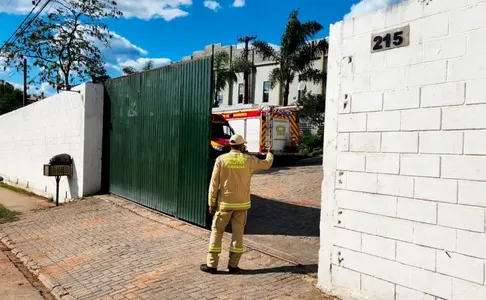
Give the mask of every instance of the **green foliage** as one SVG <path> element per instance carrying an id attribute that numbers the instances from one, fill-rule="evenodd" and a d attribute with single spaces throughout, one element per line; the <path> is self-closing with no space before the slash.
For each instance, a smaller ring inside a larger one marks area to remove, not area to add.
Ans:
<path id="1" fill-rule="evenodd" d="M 231 84 L 237 80 L 236 71 L 230 64 L 230 58 L 228 52 L 219 52 L 214 55 L 213 71 L 214 75 L 213 92 L 214 96 L 213 107 L 217 107 L 219 105 L 218 100 L 218 94 L 223 91 L 227 84 Z"/>
<path id="2" fill-rule="evenodd" d="M 18 217 L 20 214 L 21 213 L 9 210 L 2 205 L 0 203 L 0 224 L 3 224 L 8 222 L 12 222 L 18 220 Z"/>
<path id="3" fill-rule="evenodd" d="M 302 120 L 306 120 L 310 122 L 310 124 L 317 127 L 319 136 L 323 136 L 324 131 L 325 111 L 325 96 L 318 94 L 313 94 L 309 92 L 303 95 L 297 102 L 297 104 L 300 108 L 299 115 Z"/>
<path id="4" fill-rule="evenodd" d="M 129 75 L 136 73 L 137 73 L 137 71 L 134 67 L 128 66 L 124 66 L 122 70 L 124 74 Z"/>
<path id="5" fill-rule="evenodd" d="M 319 135 L 304 135 L 300 137 L 300 141 L 299 150 L 301 154 L 311 156 L 318 156 L 323 154 L 323 149 L 322 151 L 323 143 L 323 137 Z"/>
<path id="6" fill-rule="evenodd" d="M 310 41 L 316 34 L 322 30 L 322 25 L 317 22 L 313 21 L 302 23 L 298 18 L 298 10 L 294 10 L 290 15 L 284 32 L 281 38 L 281 47 L 279 51 L 275 50 L 271 45 L 266 42 L 260 41 L 254 41 L 253 46 L 257 53 L 261 55 L 266 60 L 270 60 L 279 64 L 279 67 L 274 68 L 271 72 L 269 78 L 272 89 L 279 83 L 283 85 L 283 105 L 287 106 L 289 97 L 290 85 L 298 74 L 302 81 L 312 81 L 316 83 L 323 82 L 325 77 L 324 73 L 319 70 L 313 68 L 313 60 L 326 52 L 328 47 L 327 40 L 323 39 L 318 41 Z"/>
<path id="7" fill-rule="evenodd" d="M 40 75 L 36 78 L 37 82 L 48 82 L 52 85 L 59 83 L 66 85 L 72 85 L 74 80 L 84 81 L 99 76 L 106 76 L 106 71 L 99 46 L 109 47 L 113 35 L 104 22 L 110 19 L 116 19 L 123 14 L 117 8 L 117 2 L 110 0 L 52 0 L 52 9 L 46 14 L 40 15 L 24 32 L 20 31 L 17 35 L 15 40 L 6 45 L 7 63 L 14 66 L 19 70 L 22 66 L 22 61 L 25 56 L 36 67 L 40 69 Z"/>
<path id="8" fill-rule="evenodd" d="M 148 60 L 145 64 L 142 69 L 144 71 L 148 71 L 153 69 L 154 67 L 154 62 L 152 60 Z"/>
<path id="9" fill-rule="evenodd" d="M 23 103 L 23 92 L 19 90 L 14 88 L 15 87 L 7 82 L 0 81 L 0 115 L 7 113 L 22 107 Z"/>
<path id="10" fill-rule="evenodd" d="M 125 75 L 129 75 L 140 72 L 152 70 L 154 67 L 154 62 L 151 60 L 150 60 L 146 62 L 140 71 L 136 70 L 134 67 L 130 66 L 124 66 L 122 70 Z"/>

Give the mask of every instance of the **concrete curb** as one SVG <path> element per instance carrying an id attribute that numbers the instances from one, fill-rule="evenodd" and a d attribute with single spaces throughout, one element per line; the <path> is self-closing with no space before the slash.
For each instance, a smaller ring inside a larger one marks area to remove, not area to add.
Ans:
<path id="1" fill-rule="evenodd" d="M 23 253 L 19 248 L 15 248 L 15 243 L 6 236 L 0 232 L 0 242 L 4 244 L 24 265 L 30 272 L 36 276 L 39 281 L 43 284 L 51 295 L 55 298 L 59 300 L 75 300 L 77 299 L 70 295 L 55 278 L 44 272 L 42 270 L 38 264 L 34 261 L 27 255 Z"/>
<path id="2" fill-rule="evenodd" d="M 95 196 L 95 198 L 109 202 L 115 205 L 128 210 L 138 215 L 156 222 L 201 238 L 209 239 L 210 235 L 210 231 L 197 226 L 164 214 L 142 206 L 133 202 L 111 195 L 102 195 L 100 196 Z M 295 265 L 305 267 L 305 265 L 314 263 L 305 261 L 291 255 L 272 248 L 267 247 L 261 244 L 245 238 L 244 241 L 247 248 Z M 231 234 L 225 233 L 223 238 L 226 240 L 231 241 Z"/>

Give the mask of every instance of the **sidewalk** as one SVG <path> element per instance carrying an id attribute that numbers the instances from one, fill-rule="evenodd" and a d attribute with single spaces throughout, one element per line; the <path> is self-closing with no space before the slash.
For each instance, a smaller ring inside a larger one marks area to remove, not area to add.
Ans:
<path id="1" fill-rule="evenodd" d="M 49 202 L 45 199 L 35 196 L 29 196 L 17 193 L 4 188 L 0 187 L 0 203 L 8 209 L 14 211 L 20 212 L 23 214 L 28 214 L 38 210 L 46 209 L 55 206 L 55 204 Z"/>
<path id="2" fill-rule="evenodd" d="M 0 243 L 0 298 L 6 300 L 43 300 L 44 298 L 36 287 L 39 287 L 39 282 L 35 280 L 36 288 L 28 281 L 33 279 L 31 274 L 28 274 L 28 271 L 24 269 L 28 275 L 29 280 L 27 280 L 25 276 L 9 258 L 7 255 L 8 248 Z M 24 195 L 13 192 L 3 188 L 0 188 L 0 203 L 8 209 L 14 211 L 21 212 L 23 215 L 30 214 L 34 211 L 52 206 L 46 201 L 39 198 Z M 9 226 L 15 226 L 15 223 L 10 223 Z M 22 264 L 18 260 L 14 263 Z M 8 253 L 12 257 L 13 253 Z"/>
<path id="3" fill-rule="evenodd" d="M 29 215 L 24 220 L 0 226 L 0 239 L 22 257 L 27 264 L 59 298 L 66 299 L 271 299 L 332 299 L 321 294 L 314 286 L 314 277 L 302 273 L 316 270 L 315 264 L 305 269 L 251 249 L 246 250 L 240 266 L 248 271 L 240 275 L 229 275 L 224 269 L 227 263 L 227 250 L 222 253 L 220 267 L 221 273 L 215 276 L 199 272 L 199 265 L 205 261 L 208 232 L 137 207 L 134 212 L 119 206 L 138 207 L 126 201 L 117 200 L 119 205 L 98 198 L 90 198 L 59 207 Z M 227 241 L 223 246 L 228 249 Z"/>
<path id="4" fill-rule="evenodd" d="M 43 300 L 44 298 L 40 295 L 39 291 L 30 284 L 30 283 L 8 258 L 0 248 L 0 291 L 1 299 L 6 300 Z"/>

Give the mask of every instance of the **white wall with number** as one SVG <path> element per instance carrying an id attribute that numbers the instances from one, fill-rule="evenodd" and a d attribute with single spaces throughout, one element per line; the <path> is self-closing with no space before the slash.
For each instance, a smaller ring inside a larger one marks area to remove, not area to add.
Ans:
<path id="1" fill-rule="evenodd" d="M 318 286 L 344 298 L 399 300 L 486 300 L 485 270 L 486 252 L 485 213 L 486 205 L 486 0 L 441 0 L 421 1 L 413 0 L 331 26 L 328 72 L 321 229 L 321 243 Z"/>

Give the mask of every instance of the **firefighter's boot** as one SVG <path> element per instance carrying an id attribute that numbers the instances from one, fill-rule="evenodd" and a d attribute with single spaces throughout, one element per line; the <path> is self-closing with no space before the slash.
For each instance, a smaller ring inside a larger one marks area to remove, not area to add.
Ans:
<path id="1" fill-rule="evenodd" d="M 204 264 L 200 266 L 200 270 L 204 272 L 212 274 L 216 274 L 217 272 L 217 268 L 213 268 L 209 267 L 205 264 Z"/>

